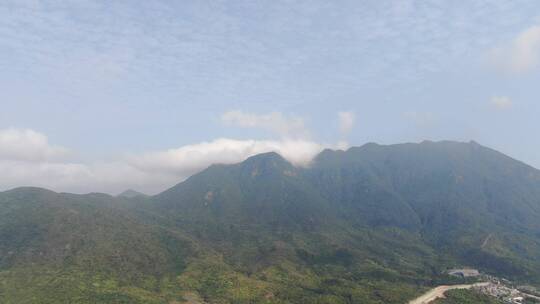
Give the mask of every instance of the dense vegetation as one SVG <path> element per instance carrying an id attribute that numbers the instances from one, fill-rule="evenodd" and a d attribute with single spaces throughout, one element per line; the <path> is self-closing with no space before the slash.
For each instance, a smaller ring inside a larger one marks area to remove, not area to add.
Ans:
<path id="1" fill-rule="evenodd" d="M 443 274 L 446 268 L 461 265 L 477 267 L 486 272 L 533 283 L 540 281 L 540 171 L 475 143 L 426 143 L 385 146 L 370 144 L 345 151 L 323 151 L 308 168 L 296 168 L 275 153 L 260 154 L 236 165 L 215 165 L 157 196 L 149 197 L 131 192 L 118 197 L 101 194 L 74 195 L 33 188 L 21 188 L 0 193 L 0 303 L 181 303 L 187 300 L 193 303 L 404 303 L 430 286 L 458 281 Z"/>
<path id="2" fill-rule="evenodd" d="M 493 297 L 488 296 L 471 290 L 451 290 L 446 293 L 446 299 L 440 299 L 435 301 L 434 304 L 502 304 L 505 303 Z"/>

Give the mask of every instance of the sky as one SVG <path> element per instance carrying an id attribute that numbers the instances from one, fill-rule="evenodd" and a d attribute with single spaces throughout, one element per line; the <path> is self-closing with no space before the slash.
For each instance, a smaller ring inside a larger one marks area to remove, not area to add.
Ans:
<path id="1" fill-rule="evenodd" d="M 540 2 L 535 0 L 489 1 L 278 1 L 194 1 L 0 0 L 0 173 L 0 191 L 21 186 L 36 186 L 75 193 L 102 192 L 114 194 L 130 188 L 152 194 L 168 188 L 213 163 L 235 163 L 257 153 L 276 151 L 298 166 L 307 166 L 312 157 L 325 148 L 340 149 L 372 142 L 387 144 L 433 140 L 477 141 L 540 169 Z"/>

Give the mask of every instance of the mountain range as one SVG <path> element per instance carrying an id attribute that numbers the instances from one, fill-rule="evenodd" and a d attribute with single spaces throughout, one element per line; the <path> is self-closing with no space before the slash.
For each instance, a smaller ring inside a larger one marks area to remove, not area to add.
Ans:
<path id="1" fill-rule="evenodd" d="M 131 190 L 115 197 L 98 193 L 79 195 L 54 192 L 38 188 L 18 188 L 0 193 L 0 303 L 404 303 L 431 286 L 458 280 L 445 274 L 447 268 L 465 266 L 477 268 L 486 273 L 532 284 L 540 284 L 540 171 L 519 161 L 474 142 L 425 142 L 415 144 L 380 145 L 372 143 L 346 150 L 323 150 L 307 167 L 296 167 L 275 152 L 260 154 L 234 165 L 215 164 L 158 195 L 147 196 Z"/>

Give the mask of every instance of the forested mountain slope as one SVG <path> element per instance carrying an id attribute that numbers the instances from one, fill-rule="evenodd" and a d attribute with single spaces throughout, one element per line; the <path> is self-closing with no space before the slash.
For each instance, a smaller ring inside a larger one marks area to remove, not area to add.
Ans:
<path id="1" fill-rule="evenodd" d="M 214 303 L 404 303 L 426 286 L 449 280 L 442 272 L 448 267 L 463 265 L 477 267 L 486 272 L 532 282 L 540 282 L 540 171 L 476 143 L 439 142 L 385 146 L 370 144 L 341 151 L 324 150 L 305 168 L 295 167 L 276 153 L 259 154 L 235 165 L 214 165 L 157 196 L 115 197 L 102 194 L 74 195 L 33 188 L 21 188 L 0 193 L 0 298 L 9 303 L 56 303 L 66 298 L 73 303 L 91 303 L 95 297 L 102 303 L 177 303 L 186 300 Z"/>

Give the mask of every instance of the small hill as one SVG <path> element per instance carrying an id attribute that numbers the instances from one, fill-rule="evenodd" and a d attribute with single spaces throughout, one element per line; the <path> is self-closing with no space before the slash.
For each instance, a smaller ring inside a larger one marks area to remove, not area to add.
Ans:
<path id="1" fill-rule="evenodd" d="M 131 189 L 128 189 L 117 195 L 117 197 L 130 198 L 141 197 L 145 197 L 149 196 L 145 194 Z"/>
<path id="2" fill-rule="evenodd" d="M 0 303 L 35 303 L 36 298 L 42 299 L 38 303 L 134 303 L 149 303 L 143 300 L 147 297 L 158 299 L 178 299 L 172 295 L 165 295 L 160 290 L 164 288 L 173 295 L 175 290 L 167 287 L 172 274 L 185 266 L 187 255 L 193 252 L 192 242 L 177 232 L 172 233 L 142 221 L 132 212 L 114 203 L 116 198 L 102 194 L 75 195 L 58 193 L 38 188 L 20 188 L 0 193 L 0 283 Z"/>

